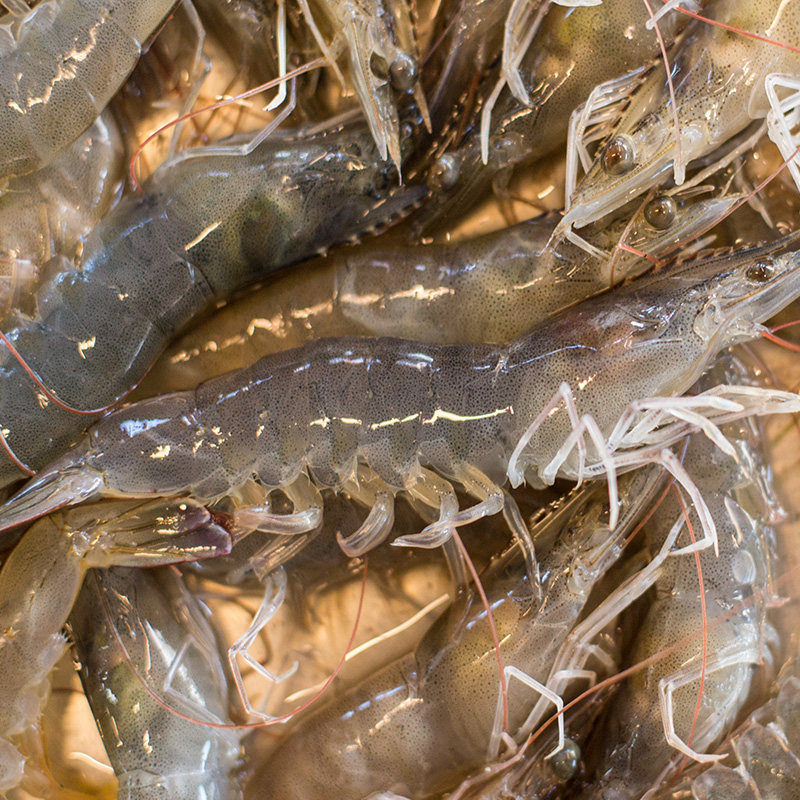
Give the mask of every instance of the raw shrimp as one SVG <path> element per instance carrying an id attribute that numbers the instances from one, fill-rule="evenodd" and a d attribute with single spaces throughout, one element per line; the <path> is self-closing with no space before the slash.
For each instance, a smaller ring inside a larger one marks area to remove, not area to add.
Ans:
<path id="1" fill-rule="evenodd" d="M 145 400 L 111 414 L 93 426 L 80 444 L 38 475 L 0 509 L 0 524 L 5 530 L 62 506 L 101 496 L 194 496 L 202 500 L 241 498 L 232 520 L 241 527 L 279 533 L 314 531 L 323 515 L 319 486 L 343 489 L 372 508 L 367 520 L 353 536 L 351 554 L 369 549 L 389 534 L 395 495 L 400 491 L 428 497 L 441 516 L 420 534 L 396 541 L 435 546 L 448 539 L 452 527 L 504 510 L 513 530 L 519 532 L 499 483 L 552 483 L 556 475 L 579 480 L 587 474 L 608 473 L 613 522 L 616 463 L 628 468 L 655 460 L 671 469 L 702 508 L 702 500 L 682 478 L 680 467 L 661 447 L 671 433 L 645 437 L 670 411 L 687 426 L 699 422 L 710 436 L 715 432 L 695 409 L 716 408 L 728 415 L 794 410 L 798 398 L 788 393 L 734 392 L 741 404 L 717 396 L 653 401 L 641 425 L 636 403 L 657 395 L 671 397 L 686 391 L 722 347 L 759 336 L 762 322 L 800 294 L 800 253 L 776 254 L 774 245 L 683 262 L 596 297 L 550 319 L 506 347 L 428 345 L 396 339 L 325 339 L 263 359 L 250 368 L 206 382 L 195 390 Z M 285 492 L 297 510 L 288 515 L 270 513 L 269 493 L 276 486 Z M 456 481 L 479 502 L 461 512 L 451 484 L 440 475 Z M 705 514 L 704 534 L 713 539 L 713 525 Z M 597 454 L 588 452 L 583 436 L 587 431 Z"/>
<path id="2" fill-rule="evenodd" d="M 530 106 L 523 105 L 506 90 L 493 111 L 487 152 L 482 156 L 481 131 L 471 128 L 460 146 L 443 154 L 433 166 L 429 180 L 435 198 L 420 216 L 425 227 L 435 224 L 441 227 L 452 213 L 461 215 L 483 196 L 492 182 L 498 190 L 505 186 L 514 167 L 534 160 L 561 146 L 566 138 L 567 124 L 573 109 L 586 99 L 597 83 L 640 68 L 659 53 L 656 36 L 645 28 L 648 16 L 642 0 L 608 0 L 599 6 L 574 8 L 552 7 L 543 21 L 541 29 L 520 67 L 525 86 L 530 94 Z M 669 39 L 676 27 L 670 16 L 661 22 L 662 34 Z"/>
<path id="3" fill-rule="evenodd" d="M 64 649 L 65 641 L 61 631 L 80 588 L 86 569 L 111 565 L 153 565 L 213 556 L 230 551 L 230 535 L 214 523 L 206 509 L 193 502 L 182 501 L 168 508 L 159 503 L 158 509 L 145 503 L 114 503 L 77 509 L 43 518 L 30 528 L 6 561 L 0 574 L 0 683 L 0 790 L 7 790 L 19 783 L 24 771 L 24 757 L 16 747 L 17 740 L 27 735 L 36 724 L 47 690 L 46 678 Z"/>
<path id="4" fill-rule="evenodd" d="M 48 165 L 32 175 L 9 179 L 0 193 L 0 314 L 5 315 L 14 307 L 31 314 L 34 289 L 43 266 L 52 257 L 76 258 L 88 234 L 118 197 L 123 173 L 123 150 L 116 124 L 109 113 L 104 113 L 75 142 Z"/>
<path id="5" fill-rule="evenodd" d="M 81 679 L 119 783 L 119 800 L 232 800 L 242 796 L 234 770 L 239 766 L 239 734 L 234 728 L 212 727 L 183 719 L 180 713 L 208 723 L 227 723 L 227 686 L 214 635 L 204 617 L 200 603 L 185 588 L 178 574 L 169 569 L 151 570 L 115 569 L 92 573 L 83 588 L 70 619 L 81 670 Z M 143 686 L 139 675 L 167 692 L 172 708 L 158 704 Z"/>
<path id="6" fill-rule="evenodd" d="M 277 268 L 308 257 L 334 244 L 360 235 L 387 220 L 419 196 L 422 190 L 395 188 L 395 167 L 378 160 L 368 132 L 360 128 L 307 137 L 270 139 L 247 156 L 196 157 L 165 164 L 146 182 L 144 197 L 128 197 L 92 232 L 85 246 L 80 268 L 72 266 L 51 276 L 38 291 L 39 314 L 5 333 L 0 371 L 0 424 L 8 458 L 0 467 L 0 487 L 43 465 L 53 450 L 68 447 L 86 426 L 86 416 L 115 403 L 139 380 L 167 342 L 190 319 L 236 289 Z"/>
<path id="7" fill-rule="evenodd" d="M 630 95 L 628 107 L 619 118 L 611 138 L 603 146 L 571 198 L 562 227 L 579 227 L 599 218 L 667 178 L 667 172 L 675 166 L 675 183 L 682 184 L 685 165 L 712 152 L 769 110 L 764 80 L 769 73 L 800 72 L 800 55 L 779 46 L 742 36 L 698 20 L 692 22 L 670 66 L 675 96 L 674 107 L 663 71 L 657 69 Z M 800 35 L 800 5 L 782 0 L 766 0 L 755 4 L 747 0 L 719 0 L 710 7 L 714 20 L 783 42 L 794 43 Z M 673 109 L 677 112 L 679 131 L 676 136 Z M 680 165 L 676 162 L 679 141 Z M 567 157 L 577 158 L 575 151 Z"/>
<path id="8" fill-rule="evenodd" d="M 175 4 L 176 0 L 44 0 L 24 14 L 9 13 L 0 18 L 0 178 L 27 173 L 44 166 L 79 137 L 94 121 L 134 67 L 146 42 Z"/>
<path id="9" fill-rule="evenodd" d="M 498 665 L 484 609 L 476 591 L 459 597 L 449 611 L 432 626 L 413 654 L 383 670 L 297 728 L 251 781 L 248 789 L 253 797 L 356 800 L 381 791 L 398 792 L 420 800 L 446 790 L 484 763 L 493 750 L 493 729 L 499 697 Z M 556 536 L 550 552 L 540 560 L 540 597 L 526 578 L 525 562 L 517 545 L 483 575 L 488 604 L 491 608 L 508 686 L 508 732 L 513 735 L 524 722 L 555 652 L 570 630 L 594 586 L 621 554 L 624 539 L 661 483 L 661 470 L 651 468 L 624 476 L 622 491 L 624 502 L 621 524 L 612 532 L 608 527 L 608 509 L 604 487 L 597 485 L 578 491 L 543 519 L 531 533 L 535 546 L 546 536 Z M 307 752 L 315 752 L 314 762 L 307 762 Z"/>
<path id="10" fill-rule="evenodd" d="M 201 381 L 253 363 L 260 357 L 323 337 L 362 335 L 394 336 L 442 344 L 509 342 L 549 316 L 650 267 L 647 260 L 624 250 L 613 251 L 624 232 L 626 244 L 657 258 L 707 229 L 738 201 L 738 195 L 707 198 L 656 197 L 633 215 L 597 228 L 588 235 L 600 255 L 592 256 L 566 240 L 551 248 L 548 244 L 558 218 L 553 214 L 460 243 L 397 247 L 378 242 L 335 251 L 300 274 L 288 274 L 232 303 L 176 340 L 148 374 L 137 392 L 138 397 L 193 388 Z"/>
<path id="11" fill-rule="evenodd" d="M 704 752 L 718 743 L 729 730 L 746 699 L 756 664 L 761 661 L 765 645 L 766 605 L 768 601 L 769 557 L 771 491 L 765 495 L 771 476 L 759 448 L 760 432 L 746 421 L 721 428 L 736 450 L 736 457 L 721 453 L 704 436 L 692 435 L 682 462 L 707 501 L 716 523 L 719 555 L 707 550 L 698 554 L 699 568 L 693 556 L 685 554 L 665 560 L 655 586 L 657 597 L 643 620 L 631 656 L 633 663 L 645 660 L 669 644 L 686 640 L 686 644 L 632 677 L 617 698 L 609 723 L 604 728 L 601 767 L 585 797 L 619 800 L 636 798 L 662 778 L 676 750 L 702 761 L 710 759 Z M 656 552 L 673 532 L 675 523 L 685 528 L 683 505 L 672 493 L 658 510 L 647 530 Z M 730 358 L 715 366 L 708 376 L 728 382 L 754 383 L 745 366 Z M 696 632 L 702 617 L 708 624 L 707 645 Z M 678 539 L 684 544 L 691 544 L 685 532 Z"/>
<path id="12" fill-rule="evenodd" d="M 698 765 L 676 786 L 662 789 L 652 795 L 652 800 L 682 800 L 686 798 L 697 800 L 795 800 L 800 782 L 800 660 L 795 655 L 781 670 L 771 698 L 751 713 L 747 720 L 718 749 L 727 756 L 724 761 L 702 770 Z"/>

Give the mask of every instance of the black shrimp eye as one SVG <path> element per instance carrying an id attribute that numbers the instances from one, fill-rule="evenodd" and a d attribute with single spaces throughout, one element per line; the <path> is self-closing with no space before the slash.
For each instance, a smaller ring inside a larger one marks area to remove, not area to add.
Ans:
<path id="1" fill-rule="evenodd" d="M 580 762 L 581 756 L 581 748 L 575 741 L 567 737 L 563 748 L 549 759 L 550 768 L 557 779 L 561 782 L 565 782 L 574 776 Z"/>
<path id="2" fill-rule="evenodd" d="M 369 67 L 374 76 L 381 80 L 386 80 L 389 75 L 389 67 L 385 58 L 376 52 L 373 52 L 370 57 Z"/>
<path id="3" fill-rule="evenodd" d="M 769 261 L 760 261 L 748 266 L 745 271 L 745 275 L 748 280 L 759 283 L 765 283 L 771 279 L 775 271 L 774 265 Z"/>
<path id="4" fill-rule="evenodd" d="M 458 182 L 460 175 L 460 165 L 458 160 L 454 155 L 446 153 L 438 158 L 432 166 L 429 175 L 429 186 L 434 189 L 448 190 L 454 187 Z"/>
<path id="5" fill-rule="evenodd" d="M 656 197 L 647 204 L 644 210 L 644 215 L 647 223 L 657 230 L 665 230 L 669 228 L 675 220 L 677 212 L 677 205 L 675 201 L 672 197 L 664 195 Z"/>
<path id="6" fill-rule="evenodd" d="M 602 156 L 602 165 L 606 172 L 613 175 L 621 175 L 631 170 L 634 165 L 634 147 L 632 142 L 629 137 L 622 135 L 617 135 L 610 140 L 605 147 Z"/>
<path id="7" fill-rule="evenodd" d="M 418 78 L 418 68 L 417 61 L 408 53 L 400 52 L 392 62 L 389 68 L 389 79 L 393 88 L 398 91 L 407 91 L 412 89 Z"/>

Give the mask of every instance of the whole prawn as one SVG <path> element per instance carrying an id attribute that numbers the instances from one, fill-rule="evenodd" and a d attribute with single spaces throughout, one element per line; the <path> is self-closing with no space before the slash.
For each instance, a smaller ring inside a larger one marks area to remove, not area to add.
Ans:
<path id="1" fill-rule="evenodd" d="M 503 481 L 549 483 L 558 475 L 579 480 L 587 466 L 581 431 L 588 431 L 600 453 L 589 462 L 609 473 L 610 483 L 616 463 L 600 437 L 610 437 L 633 402 L 647 397 L 679 394 L 688 389 L 721 347 L 760 335 L 760 323 L 800 294 L 800 253 L 775 254 L 774 246 L 683 262 L 589 300 L 549 320 L 507 346 L 434 346 L 394 339 L 322 340 L 260 360 L 251 367 L 202 384 L 196 391 L 161 396 L 134 404 L 99 421 L 79 444 L 38 475 L 0 510 L 0 526 L 10 528 L 62 506 L 101 496 L 193 496 L 203 501 L 236 496 L 254 481 L 263 498 L 241 500 L 233 523 L 268 532 L 306 532 L 318 526 L 323 504 L 318 487 L 346 488 L 354 497 L 365 496 L 359 485 L 370 475 L 371 512 L 356 538 L 366 550 L 389 534 L 395 495 L 401 491 L 433 492 L 441 516 L 414 541 L 431 547 L 448 538 L 452 527 L 504 509 Z M 270 513 L 269 493 L 279 486 L 296 506 L 296 516 Z M 459 482 L 478 504 L 459 512 L 452 486 L 441 475 Z M 670 465 L 660 449 L 657 454 L 631 456 L 626 468 L 653 460 Z M 756 398 L 757 414 L 776 408 Z"/>
<path id="2" fill-rule="evenodd" d="M 0 178 L 27 173 L 42 167 L 73 142 L 92 124 L 133 69 L 146 43 L 175 4 L 175 0 L 45 0 L 34 7 L 23 14 L 15 11 L 0 17 Z"/>
<path id="3" fill-rule="evenodd" d="M 629 219 L 625 216 L 587 235 L 599 251 L 596 256 L 565 240 L 550 248 L 550 238 L 557 223 L 556 215 L 548 215 L 458 243 L 395 247 L 378 242 L 335 251 L 300 274 L 291 273 L 230 303 L 208 320 L 204 320 L 170 345 L 136 391 L 137 398 L 192 388 L 209 378 L 253 363 L 261 357 L 323 337 L 365 335 L 394 336 L 442 344 L 507 343 L 555 313 L 606 289 L 611 283 L 634 277 L 650 265 L 646 259 L 615 247 L 623 232 L 629 245 L 657 258 L 708 228 L 739 200 L 737 194 L 707 198 L 655 197 Z M 664 218 L 656 220 L 652 212 L 667 209 Z"/>
<path id="4" fill-rule="evenodd" d="M 94 230 L 85 245 L 82 262 L 54 274 L 38 291 L 38 314 L 4 333 L 0 363 L 0 417 L 7 458 L 0 467 L 0 486 L 44 465 L 53 449 L 67 448 L 86 426 L 87 418 L 114 403 L 137 383 L 171 337 L 191 318 L 236 289 L 277 268 L 308 257 L 332 245 L 360 235 L 395 215 L 425 190 L 394 188 L 395 168 L 378 159 L 368 132 L 359 128 L 317 135 L 270 139 L 247 156 L 189 157 L 162 165 L 146 183 L 143 197 L 129 196 Z"/>

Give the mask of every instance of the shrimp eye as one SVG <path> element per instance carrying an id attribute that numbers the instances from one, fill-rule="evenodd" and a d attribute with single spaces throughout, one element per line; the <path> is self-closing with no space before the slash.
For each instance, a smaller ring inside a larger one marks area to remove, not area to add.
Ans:
<path id="1" fill-rule="evenodd" d="M 370 57 L 369 67 L 374 76 L 381 80 L 386 80 L 389 75 L 389 67 L 385 58 L 376 52 L 373 51 Z"/>
<path id="2" fill-rule="evenodd" d="M 389 67 L 389 79 L 393 88 L 398 91 L 407 91 L 414 87 L 418 77 L 418 65 L 416 60 L 408 53 L 400 52 Z"/>
<path id="3" fill-rule="evenodd" d="M 429 175 L 429 183 L 431 188 L 444 190 L 448 190 L 454 187 L 458 182 L 460 175 L 460 167 L 458 159 L 452 154 L 444 154 L 435 161 L 431 168 Z"/>
<path id="4" fill-rule="evenodd" d="M 644 215 L 647 223 L 657 230 L 665 230 L 669 228 L 675 220 L 677 212 L 677 205 L 675 201 L 672 197 L 664 195 L 655 198 L 648 203 L 644 210 Z"/>
<path id="5" fill-rule="evenodd" d="M 602 165 L 606 172 L 612 175 L 621 175 L 631 170 L 634 165 L 634 147 L 632 142 L 629 137 L 622 135 L 616 135 L 607 144 L 602 155 Z"/>
<path id="6" fill-rule="evenodd" d="M 564 747 L 549 759 L 549 765 L 555 777 L 561 782 L 565 782 L 574 776 L 579 764 L 581 757 L 581 748 L 575 741 L 567 737 L 565 741 Z"/>
<path id="7" fill-rule="evenodd" d="M 748 280 L 759 283 L 765 283 L 771 279 L 775 271 L 774 266 L 770 261 L 761 261 L 750 265 L 746 268 L 745 275 Z"/>

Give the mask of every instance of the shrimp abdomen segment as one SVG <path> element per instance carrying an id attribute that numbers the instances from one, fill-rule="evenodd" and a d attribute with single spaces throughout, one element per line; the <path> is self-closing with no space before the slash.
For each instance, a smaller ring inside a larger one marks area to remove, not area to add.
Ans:
<path id="1" fill-rule="evenodd" d="M 148 0 L 144 2 L 109 0 L 49 0 L 37 7 L 16 29 L 17 46 L 0 58 L 0 177 L 29 172 L 44 165 L 85 130 L 101 112 L 116 89 L 135 66 L 145 41 L 173 6 L 175 0 Z"/>

